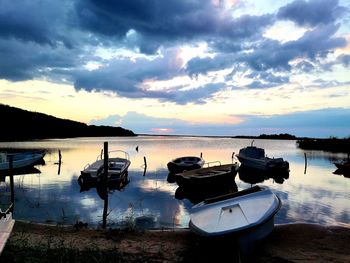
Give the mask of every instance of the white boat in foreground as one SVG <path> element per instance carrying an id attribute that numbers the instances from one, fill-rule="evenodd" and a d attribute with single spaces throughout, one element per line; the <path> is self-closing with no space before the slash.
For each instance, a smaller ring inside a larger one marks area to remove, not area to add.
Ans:
<path id="1" fill-rule="evenodd" d="M 251 241 L 259 240 L 270 234 L 274 227 L 274 216 L 278 211 L 281 205 L 281 201 L 270 189 L 263 187 L 255 186 L 255 187 L 238 192 L 208 199 L 196 205 L 191 209 L 189 226 L 192 231 L 202 236 L 220 236 L 230 234 L 236 234 L 241 238 Z"/>
<path id="2" fill-rule="evenodd" d="M 0 208 L 0 255 L 3 250 L 8 239 L 12 231 L 15 221 L 12 217 L 12 213 L 11 212 L 5 213 L 7 212 L 2 212 Z"/>
<path id="3" fill-rule="evenodd" d="M 10 167 L 10 155 L 12 155 L 13 160 L 12 165 L 12 169 L 18 169 L 32 166 L 38 162 L 44 157 L 45 153 L 44 151 L 40 152 L 25 152 L 13 154 L 9 153 L 0 153 L 0 172 L 5 172 L 9 171 Z"/>
<path id="4" fill-rule="evenodd" d="M 108 154 L 108 164 L 107 179 L 108 183 L 122 181 L 123 177 L 127 175 L 127 170 L 131 163 L 129 159 L 129 154 L 123 151 L 118 150 L 116 151 L 110 151 Z M 100 154 L 94 163 L 90 164 L 87 164 L 81 173 L 81 177 L 85 182 L 89 181 L 91 182 L 95 182 L 99 181 L 102 177 L 104 170 L 104 160 Z M 123 155 L 123 157 L 112 157 L 116 155 Z"/>

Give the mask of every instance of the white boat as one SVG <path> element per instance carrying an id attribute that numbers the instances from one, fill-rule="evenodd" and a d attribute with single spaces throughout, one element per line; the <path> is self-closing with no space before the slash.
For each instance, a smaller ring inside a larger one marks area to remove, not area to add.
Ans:
<path id="1" fill-rule="evenodd" d="M 169 172 L 176 173 L 202 168 L 205 162 L 203 158 L 194 156 L 185 156 L 183 157 L 179 157 L 172 160 L 167 163 L 167 165 Z"/>
<path id="2" fill-rule="evenodd" d="M 3 250 L 8 239 L 12 231 L 15 221 L 12 217 L 12 213 L 10 212 L 2 212 L 0 208 L 0 255 Z"/>
<path id="3" fill-rule="evenodd" d="M 283 158 L 270 158 L 266 156 L 265 155 L 265 150 L 251 145 L 247 147 L 240 149 L 239 154 L 236 155 L 238 159 L 242 165 L 243 166 L 266 171 L 269 170 L 288 170 L 289 168 L 289 164 L 288 162 L 283 160 Z"/>
<path id="4" fill-rule="evenodd" d="M 238 238 L 248 242 L 260 240 L 270 234 L 274 227 L 274 217 L 281 205 L 281 201 L 269 188 L 256 186 L 255 187 L 238 192 L 208 199 L 196 205 L 191 209 L 189 226 L 192 231 L 199 235 L 212 237 L 215 236 L 221 236 L 230 234 L 237 235 Z"/>
<path id="5" fill-rule="evenodd" d="M 0 153 L 0 172 L 8 172 L 10 168 L 10 157 L 11 155 L 13 160 L 12 164 L 12 168 L 15 169 L 23 168 L 32 166 L 38 162 L 44 157 L 45 153 L 46 152 L 42 151 L 40 152 L 31 152 L 11 153 L 3 153 L 5 152 Z"/>
<path id="6" fill-rule="evenodd" d="M 123 177 L 127 175 L 127 170 L 131 163 L 129 159 L 128 153 L 120 150 L 112 151 L 108 152 L 108 160 L 107 181 L 110 182 L 114 181 L 116 182 L 121 181 Z M 87 164 L 81 173 L 81 177 L 85 182 L 89 181 L 93 183 L 101 180 L 102 176 L 104 172 L 104 160 L 100 154 L 96 161 L 91 164 Z M 112 157 L 116 155 L 118 157 Z M 121 155 L 124 157 L 119 157 Z"/>

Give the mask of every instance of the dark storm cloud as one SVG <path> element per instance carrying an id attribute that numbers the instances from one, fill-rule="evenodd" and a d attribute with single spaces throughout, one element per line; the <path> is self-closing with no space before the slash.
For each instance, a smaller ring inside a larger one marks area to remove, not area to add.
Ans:
<path id="1" fill-rule="evenodd" d="M 328 24 L 333 23 L 342 15 L 346 12 L 346 8 L 338 5 L 338 0 L 313 0 L 307 1 L 301 0 L 297 0 L 285 6 L 280 8 L 277 14 L 277 18 L 286 19 L 293 21 L 297 24 L 301 26 L 316 26 L 320 24 Z"/>
<path id="2" fill-rule="evenodd" d="M 251 53 L 241 58 L 244 62 L 245 60 L 251 68 L 258 71 L 268 69 L 287 70 L 291 69 L 290 61 L 297 58 L 307 58 L 312 61 L 319 57 L 324 57 L 335 49 L 346 46 L 346 39 L 339 37 L 333 37 L 337 30 L 338 26 L 331 24 L 332 25 L 322 26 L 310 31 L 307 31 L 302 37 L 297 40 L 284 43 L 283 44 L 277 41 L 271 40 L 266 40 L 256 46 L 255 50 Z"/>
<path id="3" fill-rule="evenodd" d="M 123 0 L 119 1 L 103 0 L 91 0 L 87 1 L 77 1 L 75 8 L 80 26 L 85 30 L 109 37 L 124 38 L 130 30 L 134 30 L 139 34 L 138 41 L 138 48 L 146 53 L 155 52 L 160 45 L 168 45 L 170 41 L 180 41 L 198 39 L 198 38 L 221 37 L 231 39 L 238 39 L 249 38 L 262 32 L 264 28 L 275 20 L 272 15 L 254 16 L 246 15 L 233 19 L 230 14 L 217 6 L 213 5 L 212 1 L 194 0 L 190 1 L 180 0 L 170 0 L 166 1 L 160 0 L 145 1 L 139 0 Z"/>
<path id="4" fill-rule="evenodd" d="M 32 79 L 47 75 L 50 76 L 53 69 L 58 68 L 64 69 L 67 68 L 71 68 L 79 64 L 78 57 L 72 55 L 74 50 L 68 50 L 63 46 L 57 46 L 53 48 L 46 46 L 42 46 L 33 42 L 27 43 L 19 42 L 13 39 L 9 40 L 4 40 L 0 39 L 0 78 L 16 81 Z M 63 74 L 67 77 L 67 72 Z"/>
<path id="5" fill-rule="evenodd" d="M 293 70 L 289 62 L 297 58 L 305 61 L 299 63 L 296 69 L 309 71 L 324 57 L 335 49 L 346 45 L 345 39 L 335 36 L 339 27 L 338 20 L 346 10 L 336 1 L 295 1 L 282 7 L 274 13 L 259 15 L 244 14 L 232 16 L 232 10 L 225 10 L 222 5 L 215 5 L 209 0 L 148 0 L 88 0 L 62 1 L 34 0 L 15 0 L 11 1 L 0 1 L 0 78 L 15 81 L 43 78 L 53 82 L 70 81 L 78 89 L 105 91 L 112 91 L 129 98 L 156 98 L 162 101 L 170 101 L 180 104 L 193 103 L 203 103 L 221 89 L 226 88 L 224 84 L 209 84 L 190 89 L 183 86 L 175 88 L 164 87 L 163 91 L 155 91 L 143 86 L 146 80 L 166 80 L 187 75 L 193 77 L 224 69 L 233 69 L 227 79 L 237 73 L 243 75 L 248 71 L 258 72 L 252 78 L 251 88 L 267 88 L 288 82 L 288 78 L 282 76 L 284 72 Z M 302 26 L 313 26 L 300 39 L 283 43 L 263 37 L 264 31 L 279 19 L 289 19 Z M 212 57 L 194 57 L 183 68 L 181 62 L 177 61 L 176 45 L 190 45 L 206 42 Z M 121 48 L 155 56 L 139 59 L 116 57 L 105 59 L 95 56 L 95 52 L 98 47 L 115 49 Z M 343 55 L 328 65 L 329 69 L 336 65 L 350 66 L 348 55 Z M 94 70 L 83 69 L 89 62 L 100 63 L 101 67 Z M 268 71 L 269 75 L 263 75 L 263 71 Z"/>
<path id="6" fill-rule="evenodd" d="M 334 37 L 334 34 L 338 31 L 339 26 L 332 24 L 325 26 L 320 26 L 312 30 L 308 31 L 299 39 L 282 43 L 278 41 L 264 38 L 260 39 L 258 43 L 251 47 L 251 52 L 240 52 L 236 54 L 219 54 L 212 58 L 194 58 L 189 61 L 186 66 L 186 69 L 189 75 L 194 75 L 205 74 L 211 71 L 219 70 L 235 66 L 239 63 L 245 63 L 251 70 L 260 72 L 271 69 L 278 71 L 289 71 L 292 69 L 290 62 L 296 58 L 305 59 L 312 61 L 316 61 L 317 58 L 324 57 L 336 48 L 345 47 L 347 43 L 345 39 L 340 37 Z M 241 70 L 245 70 L 244 66 Z"/>
<path id="7" fill-rule="evenodd" d="M 47 44 L 53 46 L 58 42 L 64 43 L 67 47 L 71 45 L 71 41 L 65 35 L 65 31 L 64 24 L 67 23 L 67 18 L 69 11 L 67 8 L 67 1 L 54 1 L 32 0 L 14 0 L 10 1 L 1 1 L 0 6 L 0 38 L 17 39 L 23 41 L 30 41 L 42 44 Z"/>

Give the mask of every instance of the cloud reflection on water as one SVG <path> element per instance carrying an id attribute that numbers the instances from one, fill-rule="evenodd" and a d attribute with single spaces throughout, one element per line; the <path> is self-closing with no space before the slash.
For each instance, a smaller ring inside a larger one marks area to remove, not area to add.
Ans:
<path id="1" fill-rule="evenodd" d="M 188 227 L 189 211 L 192 205 L 191 201 L 186 198 L 181 200 L 175 198 L 177 184 L 168 182 L 168 172 L 166 168 L 166 163 L 175 156 L 203 152 L 205 157 L 210 161 L 216 159 L 222 160 L 223 163 L 230 162 L 232 152 L 249 144 L 251 140 L 245 140 L 226 138 L 195 138 L 140 137 L 136 138 L 114 139 L 110 145 L 118 145 L 120 149 L 130 150 L 131 164 L 129 171 L 130 182 L 123 191 L 114 191 L 109 196 L 109 222 L 112 227 L 131 219 L 141 224 L 147 224 L 153 227 Z M 77 181 L 80 172 L 86 163 L 93 161 L 99 153 L 103 142 L 108 138 L 94 139 L 77 139 L 36 141 L 26 145 L 52 149 L 52 154 L 45 156 L 46 165 L 37 167 L 42 173 L 15 176 L 15 190 L 16 198 L 14 218 L 39 222 L 57 222 L 65 224 L 73 224 L 77 221 L 87 222 L 91 225 L 96 225 L 102 221 L 103 203 L 95 189 L 80 193 L 80 187 Z M 283 204 L 281 209 L 276 216 L 276 223 L 289 223 L 300 222 L 330 224 L 349 223 L 350 208 L 348 207 L 350 179 L 333 174 L 335 167 L 323 153 L 313 154 L 308 163 L 307 173 L 304 175 L 304 162 L 303 151 L 296 148 L 294 141 L 287 141 L 257 140 L 255 144 L 265 148 L 267 153 L 271 156 L 282 156 L 289 161 L 291 170 L 289 176 L 279 183 L 274 178 L 267 178 L 258 183 L 271 187 L 281 199 Z M 63 159 L 60 175 L 57 175 L 56 152 L 60 145 Z M 243 182 L 237 174 L 235 181 L 239 190 L 250 187 L 252 182 Z M 146 175 L 143 177 L 143 156 L 147 156 L 148 165 Z M 139 152 L 135 152 L 135 145 L 139 145 Z M 337 158 L 336 154 L 331 158 Z"/>

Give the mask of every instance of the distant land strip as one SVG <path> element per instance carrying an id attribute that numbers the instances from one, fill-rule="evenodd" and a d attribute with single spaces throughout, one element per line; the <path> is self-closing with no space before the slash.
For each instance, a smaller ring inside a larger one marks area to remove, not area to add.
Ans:
<path id="1" fill-rule="evenodd" d="M 103 126 L 88 125 L 84 123 L 56 117 L 41 113 L 29 111 L 6 105 L 0 103 L 0 113 L 2 117 L 2 124 L 0 130 L 0 141 L 19 141 L 39 139 L 60 138 L 89 137 L 102 137 L 125 136 L 136 136 L 140 135 L 149 136 L 163 136 L 186 137 L 230 138 L 255 139 L 267 139 L 290 140 L 296 140 L 297 147 L 307 150 L 321 150 L 335 152 L 339 152 L 350 153 L 350 137 L 346 138 L 336 138 L 334 137 L 325 139 L 317 138 L 298 137 L 288 134 L 262 134 L 258 136 L 247 136 L 243 135 L 233 136 L 207 136 L 185 135 L 165 135 L 143 134 L 136 134 L 132 131 L 121 127 Z"/>
<path id="2" fill-rule="evenodd" d="M 2 104 L 0 104 L 0 116 L 2 116 L 2 124 L 0 130 L 0 141 L 18 141 L 38 139 L 59 138 L 82 137 L 128 136 L 137 136 L 133 131 L 121 127 L 101 126 L 89 125 L 79 122 L 66 119 L 63 119 L 41 113 L 28 111 Z"/>

